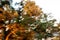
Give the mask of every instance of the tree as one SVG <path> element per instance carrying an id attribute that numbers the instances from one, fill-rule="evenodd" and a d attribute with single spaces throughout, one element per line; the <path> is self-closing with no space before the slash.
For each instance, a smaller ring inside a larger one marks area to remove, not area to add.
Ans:
<path id="1" fill-rule="evenodd" d="M 42 9 L 38 7 L 35 3 L 35 2 L 32 1 L 25 1 L 25 3 L 23 3 L 24 1 L 22 1 L 20 2 L 20 6 L 22 6 L 22 8 L 19 9 L 19 10 L 16 10 L 11 8 L 9 1 L 1 1 L 1 5 L 2 5 L 2 7 L 0 7 L 0 23 L 2 23 L 2 24 L 0 24 L 0 26 L 3 31 L 3 32 L 1 32 L 1 35 L 3 34 L 3 35 L 5 35 L 5 36 L 3 36 L 3 37 L 1 36 L 2 37 L 1 40 L 4 39 L 4 40 L 34 40 L 35 38 L 37 38 L 37 40 L 42 39 L 42 38 L 51 37 L 53 36 L 51 32 L 49 33 L 49 32 L 46 32 L 47 29 L 49 29 L 50 30 L 52 27 L 54 27 L 53 25 L 54 25 L 54 22 L 57 21 L 54 19 L 53 20 L 50 20 L 48 21 L 47 17 L 48 18 L 48 15 L 45 14 L 42 12 Z M 21 10 L 23 10 L 21 11 Z M 2 22 L 3 22 L 3 23 Z M 3 28 L 3 29 L 2 29 Z M 3 29 L 4 29 L 4 30 Z M 51 30 L 52 31 L 52 30 Z"/>

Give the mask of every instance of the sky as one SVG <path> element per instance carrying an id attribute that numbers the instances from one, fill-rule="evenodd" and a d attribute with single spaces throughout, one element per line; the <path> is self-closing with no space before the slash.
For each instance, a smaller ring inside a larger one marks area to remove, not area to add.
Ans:
<path id="1" fill-rule="evenodd" d="M 42 7 L 42 11 L 47 14 L 51 13 L 51 16 L 53 16 L 53 19 L 57 19 L 57 22 L 60 22 L 60 0 L 32 0 L 35 1 L 36 5 L 38 5 L 41 9 Z M 15 2 L 20 2 L 22 0 L 13 0 L 13 6 Z M 18 8 L 16 6 L 13 7 Z"/>

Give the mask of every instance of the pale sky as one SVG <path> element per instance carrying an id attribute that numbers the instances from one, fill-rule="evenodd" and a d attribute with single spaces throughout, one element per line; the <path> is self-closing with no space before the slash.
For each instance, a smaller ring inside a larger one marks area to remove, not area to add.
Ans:
<path id="1" fill-rule="evenodd" d="M 52 14 L 53 18 L 57 19 L 57 22 L 60 22 L 60 0 L 32 0 L 36 2 L 36 6 L 37 5 L 42 8 L 43 12 L 49 14 L 47 13 L 52 13 L 51 16 Z M 21 0 L 13 0 L 15 2 L 13 3 L 18 2 Z M 15 7 L 16 7 L 16 6 L 15 5 Z"/>

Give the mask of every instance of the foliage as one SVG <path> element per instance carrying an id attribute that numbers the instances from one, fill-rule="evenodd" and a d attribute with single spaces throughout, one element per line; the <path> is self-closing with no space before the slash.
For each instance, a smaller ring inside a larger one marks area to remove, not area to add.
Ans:
<path id="1" fill-rule="evenodd" d="M 55 26 L 53 26 L 56 20 L 54 19 L 53 20 L 50 20 L 48 21 L 47 17 L 48 18 L 48 15 L 45 14 L 42 12 L 42 9 L 38 7 L 35 3 L 35 2 L 32 1 L 25 1 L 26 3 L 23 3 L 24 1 L 22 1 L 20 2 L 20 6 L 22 6 L 22 8 L 19 9 L 19 10 L 15 10 L 14 8 L 11 7 L 9 1 L 1 1 L 1 5 L 2 5 L 2 7 L 0 7 L 0 23 L 3 22 L 2 24 L 0 24 L 0 28 L 3 30 L 5 28 L 4 32 L 0 33 L 4 35 L 7 35 L 2 37 L 3 37 L 5 40 L 34 40 L 35 37 L 38 38 L 38 40 L 43 38 L 46 38 L 46 35 L 48 37 L 50 36 L 50 34 L 52 34 L 52 33 L 48 33 L 48 32 L 46 32 L 46 29 L 49 29 L 50 30 L 50 27 L 51 29 Z M 5 31 L 7 34 L 4 33 Z M 51 35 L 52 37 L 53 35 Z M 1 38 L 1 40 L 3 39 Z M 5 7 L 3 8 L 3 7 Z M 21 10 L 23 10 L 21 11 Z M 2 26 L 4 26 L 2 27 Z M 8 31 L 10 31 L 8 32 Z M 6 8 L 6 9 L 5 9 Z M 4 27 L 4 28 L 3 28 Z M 3 28 L 3 29 L 2 28 Z M 52 31 L 52 30 L 51 30 Z"/>

